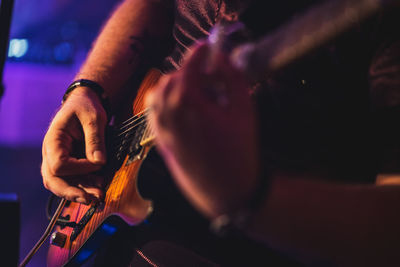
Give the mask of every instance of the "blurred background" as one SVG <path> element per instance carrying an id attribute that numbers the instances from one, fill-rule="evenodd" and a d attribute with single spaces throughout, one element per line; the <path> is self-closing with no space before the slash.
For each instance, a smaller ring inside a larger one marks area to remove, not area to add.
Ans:
<path id="1" fill-rule="evenodd" d="M 41 142 L 50 121 L 59 105 L 63 94 L 66 88 L 72 80 L 102 25 L 119 0 L 15 0 L 11 25 L 9 48 L 5 66 L 3 79 L 5 90 L 3 97 L 0 101 L 0 194 L 9 193 L 17 193 L 21 203 L 20 262 L 41 236 L 48 223 L 45 213 L 45 206 L 49 194 L 42 186 L 40 171 L 41 155 Z M 27 266 L 45 266 L 48 241 Z"/>

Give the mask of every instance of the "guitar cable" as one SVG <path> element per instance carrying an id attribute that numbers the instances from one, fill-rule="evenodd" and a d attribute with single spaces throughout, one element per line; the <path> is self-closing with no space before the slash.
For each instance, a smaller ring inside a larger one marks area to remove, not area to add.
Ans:
<path id="1" fill-rule="evenodd" d="M 20 264 L 19 267 L 25 267 L 27 264 L 36 253 L 38 250 L 43 244 L 46 239 L 50 236 L 51 232 L 57 221 L 67 201 L 66 199 L 61 199 L 61 200 L 55 213 L 52 218 L 43 235 Z"/>
<path id="2" fill-rule="evenodd" d="M 62 199 L 58 197 L 52 193 L 51 193 L 48 198 L 45 211 L 46 212 L 46 216 L 49 221 L 52 219 L 53 215 L 52 209 L 53 207 L 53 202 L 54 202 L 56 198 L 60 200 Z M 70 227 L 74 228 L 76 226 L 76 222 L 74 222 L 70 221 L 70 219 L 69 215 L 68 215 L 64 217 L 60 215 L 58 219 L 56 221 L 56 225 L 58 225 L 62 227 L 62 228 L 66 227 Z M 65 205 L 66 206 L 68 206 L 68 200 Z"/>

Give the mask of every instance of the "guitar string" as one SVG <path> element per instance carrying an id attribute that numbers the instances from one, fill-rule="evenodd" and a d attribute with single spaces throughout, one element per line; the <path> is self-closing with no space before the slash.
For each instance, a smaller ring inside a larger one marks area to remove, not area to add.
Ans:
<path id="1" fill-rule="evenodd" d="M 118 136 L 115 138 L 115 142 L 113 143 L 118 144 L 120 144 L 121 145 L 123 141 L 128 139 L 131 138 L 136 137 L 134 136 L 124 135 L 126 136 Z M 135 126 L 130 128 L 130 129 L 125 132 L 126 135 L 128 132 L 132 132 L 132 130 L 133 130 L 139 126 L 145 124 L 146 122 L 145 118 L 144 120 L 143 120 L 135 125 Z"/>
<path id="2" fill-rule="evenodd" d="M 120 137 L 122 138 L 118 138 L 112 146 L 113 151 L 117 154 L 112 156 L 117 156 L 119 152 L 123 152 L 127 149 L 132 145 L 132 142 L 136 136 L 133 135 L 126 138 Z M 145 124 L 145 121 L 144 121 L 137 125 Z M 136 127 L 134 127 L 130 130 L 132 130 Z"/>
<path id="3" fill-rule="evenodd" d="M 139 117 L 140 116 L 149 111 L 149 108 L 147 108 L 142 111 L 137 113 L 120 124 L 120 128 L 123 128 L 133 122 L 132 121 L 132 120 Z"/>
<path id="4" fill-rule="evenodd" d="M 142 116 L 138 118 L 131 123 L 137 123 L 135 124 L 128 125 L 131 127 L 125 129 L 122 131 L 119 130 L 123 130 L 121 129 L 116 130 L 121 132 L 117 133 L 119 134 L 116 136 L 121 136 L 128 132 L 132 129 L 136 127 L 137 125 L 141 123 L 141 120 L 143 120 L 147 117 L 146 116 Z"/>
<path id="5" fill-rule="evenodd" d="M 131 138 L 127 139 L 122 136 L 124 134 L 129 132 L 138 126 L 144 123 L 145 117 L 145 116 L 138 117 L 137 115 L 139 114 L 143 114 L 149 110 L 147 110 L 142 112 L 141 112 L 127 120 L 128 123 L 126 123 L 119 128 L 116 129 L 116 132 L 120 131 L 125 128 L 129 126 L 131 126 L 130 128 L 126 129 L 122 132 L 118 134 L 118 135 L 112 142 L 112 149 L 117 149 L 122 146 L 122 142 L 125 141 L 125 142 L 133 140 Z M 133 124 L 134 123 L 138 121 L 138 120 L 142 120 L 139 123 Z"/>
<path id="6" fill-rule="evenodd" d="M 114 149 L 116 149 L 122 146 L 122 145 L 126 145 L 130 143 L 128 142 L 131 141 L 138 136 L 132 135 L 129 136 L 119 137 L 115 139 L 115 141 L 112 147 Z M 146 121 L 144 121 L 135 126 L 145 125 L 146 123 Z M 132 127 L 134 128 L 130 129 L 132 131 L 137 127 Z M 144 134 L 143 135 L 144 137 Z"/>
<path id="7" fill-rule="evenodd" d="M 126 138 L 126 134 L 127 134 L 133 130 L 135 128 L 141 125 L 146 122 L 146 118 L 147 117 L 143 116 L 133 121 L 138 123 L 134 124 L 129 128 L 120 133 L 114 138 L 112 148 L 116 149 L 117 148 L 121 146 L 124 140 L 126 143 L 127 138 Z M 125 136 L 123 136 L 124 134 Z"/>
<path id="8" fill-rule="evenodd" d="M 141 118 L 147 115 L 150 110 L 150 108 L 147 108 L 142 111 L 137 113 L 125 121 L 120 124 L 119 128 L 116 129 L 119 130 L 125 130 L 123 129 L 133 124 L 136 120 Z"/>
<path id="9" fill-rule="evenodd" d="M 129 142 L 132 141 L 134 137 L 136 136 L 132 135 L 128 137 L 124 136 L 117 136 L 114 141 L 112 147 L 114 150 L 119 148 L 125 144 L 126 145 L 130 145 Z M 125 133 L 127 133 L 131 131 L 137 127 L 146 123 L 147 122 L 145 118 L 143 120 L 136 124 L 132 127 L 128 129 L 127 129 Z"/>

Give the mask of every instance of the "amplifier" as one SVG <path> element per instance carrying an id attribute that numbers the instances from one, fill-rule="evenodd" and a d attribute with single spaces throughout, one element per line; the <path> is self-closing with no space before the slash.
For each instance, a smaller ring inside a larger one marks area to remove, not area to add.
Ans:
<path id="1" fill-rule="evenodd" d="M 20 222 L 20 204 L 18 198 L 16 194 L 8 194 L 0 193 L 0 227 L 1 231 L 0 254 L 0 266 L 14 267 L 18 265 L 19 251 L 19 244 Z"/>

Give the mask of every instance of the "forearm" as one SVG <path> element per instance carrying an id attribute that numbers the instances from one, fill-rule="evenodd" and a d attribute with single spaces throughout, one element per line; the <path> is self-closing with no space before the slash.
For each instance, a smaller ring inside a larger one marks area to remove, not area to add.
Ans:
<path id="1" fill-rule="evenodd" d="M 364 265 L 377 266 L 377 264 L 392 265 L 399 260 L 397 256 L 398 243 L 397 241 L 400 237 L 400 216 L 398 212 L 398 203 L 400 203 L 400 186 L 347 185 L 316 181 L 318 180 L 290 177 L 294 175 L 280 173 L 275 176 L 268 196 L 263 207 L 256 216 L 253 224 L 249 229 L 249 234 L 255 238 L 259 239 L 276 249 L 286 252 L 308 263 L 316 261 L 327 261 L 338 265 L 357 266 Z"/>
<path id="2" fill-rule="evenodd" d="M 125 0 L 114 12 L 106 24 L 95 42 L 93 47 L 87 58 L 76 77 L 76 79 L 84 78 L 95 81 L 101 85 L 105 90 L 112 102 L 119 93 L 122 87 L 129 79 L 143 61 L 148 49 L 152 49 L 146 46 L 148 42 L 158 40 L 158 43 L 165 41 L 171 32 L 171 27 L 173 18 L 170 13 L 169 1 L 157 0 Z"/>

